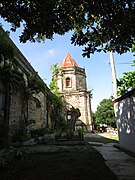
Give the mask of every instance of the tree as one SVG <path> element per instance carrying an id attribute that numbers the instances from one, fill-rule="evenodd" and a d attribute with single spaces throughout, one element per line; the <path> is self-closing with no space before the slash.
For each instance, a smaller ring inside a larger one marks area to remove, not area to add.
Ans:
<path id="1" fill-rule="evenodd" d="M 133 44 L 132 45 L 131 52 L 134 53 L 135 53 L 135 43 Z M 134 65 L 133 63 L 134 67 L 135 65 L 135 60 L 133 60 Z M 132 55 L 135 56 L 135 54 Z"/>
<path id="2" fill-rule="evenodd" d="M 29 118 L 29 101 L 31 101 L 35 102 L 37 108 L 40 108 L 41 107 L 41 103 L 37 96 L 40 92 L 45 93 L 45 86 L 44 82 L 40 79 L 36 73 L 28 77 L 27 81 L 27 83 L 25 79 L 21 80 L 23 81 L 23 85 L 21 91 L 23 99 L 22 104 L 22 109 L 21 126 L 22 124 L 21 128 L 23 129 L 21 129 L 23 133 L 27 132 L 27 127 L 30 123 L 34 123 L 34 120 L 31 121 Z"/>
<path id="3" fill-rule="evenodd" d="M 123 73 L 123 77 L 122 77 L 117 80 L 118 88 L 118 95 L 122 96 L 123 95 L 129 91 L 133 89 L 135 89 L 135 70 L 130 72 L 125 72 Z M 132 67 L 133 66 L 135 66 L 135 61 L 134 59 Z"/>
<path id="4" fill-rule="evenodd" d="M 129 91 L 133 89 L 135 89 L 135 71 L 130 71 L 132 72 L 125 72 L 123 73 L 123 77 L 122 77 L 117 80 L 118 88 L 118 95 L 122 96 L 123 95 Z M 135 44 L 133 44 L 131 50 L 132 54 L 133 53 L 135 52 Z M 132 66 L 135 66 L 135 60 L 133 60 L 133 62 Z M 132 55 L 135 56 L 135 54 Z"/>
<path id="5" fill-rule="evenodd" d="M 64 106 L 64 104 L 62 96 L 59 90 L 58 83 L 57 85 L 58 78 L 57 76 L 60 70 L 60 68 L 57 63 L 55 64 L 53 64 L 50 68 L 52 71 L 52 80 L 49 86 L 52 93 L 52 95 L 51 93 L 49 97 L 48 97 L 52 104 L 53 104 L 52 113 L 52 118 L 55 123 L 55 127 L 57 130 L 57 127 L 61 126 L 61 124 L 65 125 L 65 119 L 62 113 L 62 110 Z"/>
<path id="6" fill-rule="evenodd" d="M 97 108 L 96 112 L 94 113 L 95 117 L 96 124 L 106 124 L 112 126 L 116 126 L 116 122 L 115 118 L 114 111 L 113 103 L 111 99 L 103 99 L 100 103 L 98 107 Z"/>
<path id="7" fill-rule="evenodd" d="M 33 41 L 31 42 L 40 41 L 46 39 L 53 39 L 54 34 L 63 35 L 70 30 L 72 30 L 73 34 L 71 38 L 71 42 L 75 45 L 84 45 L 85 47 L 83 55 L 89 57 L 91 53 L 103 51 L 108 51 L 112 50 L 116 52 L 121 54 L 126 52 L 130 50 L 132 44 L 135 44 L 134 40 L 135 38 L 135 20 L 135 5 L 134 0 L 125 0 L 121 1 L 111 0 L 95 0 L 91 1 L 87 0 L 48 0 L 37 1 L 33 0 L 25 1 L 15 1 L 2 0 L 0 6 L 0 14 L 6 21 L 11 23 L 12 27 L 11 30 L 14 31 L 22 25 L 23 29 L 20 39 L 21 42 L 25 42 L 28 40 Z"/>
<path id="8" fill-rule="evenodd" d="M 36 96 L 39 92 L 45 93 L 45 86 L 44 82 L 40 79 L 36 73 L 32 76 L 28 76 L 27 81 L 24 77 L 24 75 L 19 68 L 17 62 L 14 57 L 14 51 L 13 46 L 9 44 L 6 38 L 7 34 L 8 33 L 5 33 L 0 35 L 0 85 L 1 83 L 4 85 L 5 89 L 5 99 L 4 118 L 4 122 L 3 126 L 5 138 L 5 143 L 8 143 L 8 136 L 9 126 L 10 112 L 11 96 L 18 91 L 21 92 L 21 97 L 23 98 L 22 107 L 22 118 L 24 117 L 25 122 L 24 126 L 27 126 L 28 122 L 29 99 L 35 102 L 38 108 L 41 104 L 37 97 Z"/>
<path id="9" fill-rule="evenodd" d="M 4 116 L 4 120 L 2 125 L 3 127 L 3 132 L 4 132 L 3 136 L 3 140 L 5 145 L 8 145 L 8 137 L 9 125 L 10 113 L 11 95 L 15 92 L 21 87 L 21 81 L 23 76 L 22 75 L 18 69 L 15 63 L 14 55 L 14 51 L 12 46 L 5 40 L 5 36 L 7 36 L 7 34 L 2 34 L 0 37 L 0 84 L 3 84 L 5 88 L 5 99 Z"/>
<path id="10" fill-rule="evenodd" d="M 49 68 L 52 70 L 52 81 L 54 77 L 55 78 L 56 78 L 59 72 L 60 68 L 58 64 L 58 63 L 54 64 Z"/>
<path id="11" fill-rule="evenodd" d="M 135 44 L 132 44 L 131 52 L 134 53 L 135 53 Z M 132 66 L 135 66 L 135 60 L 133 60 L 133 62 Z M 132 55 L 135 56 L 135 54 Z M 135 41 L 134 40 L 134 42 L 135 42 Z"/>
<path id="12" fill-rule="evenodd" d="M 8 65 L 10 64 L 11 65 L 11 64 L 14 60 L 14 50 L 12 46 L 6 41 L 7 36 L 8 38 L 8 33 L 6 32 L 2 33 L 0 35 L 0 68 L 3 69 L 1 68 L 5 67 L 5 65 L 7 62 L 8 60 Z M 11 62 L 9 63 L 9 60 Z"/>
<path id="13" fill-rule="evenodd" d="M 60 68 L 57 63 L 55 64 L 53 64 L 50 68 L 52 71 L 52 80 L 49 86 L 53 94 L 52 95 L 52 100 L 54 103 L 56 107 L 56 108 L 61 109 L 63 105 L 62 97 L 59 91 L 59 88 L 57 83 L 58 79 L 58 77 L 57 76 L 60 70 Z"/>

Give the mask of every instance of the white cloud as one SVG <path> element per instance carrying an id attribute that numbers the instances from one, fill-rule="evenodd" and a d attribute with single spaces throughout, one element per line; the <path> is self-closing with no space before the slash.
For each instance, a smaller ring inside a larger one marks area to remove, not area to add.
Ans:
<path id="1" fill-rule="evenodd" d="M 51 57 L 53 57 L 55 55 L 55 51 L 53 47 L 52 49 L 49 49 L 48 52 Z"/>

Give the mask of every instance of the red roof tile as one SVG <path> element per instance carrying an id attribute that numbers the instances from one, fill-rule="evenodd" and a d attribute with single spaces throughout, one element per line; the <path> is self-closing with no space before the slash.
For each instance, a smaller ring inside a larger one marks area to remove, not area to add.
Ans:
<path id="1" fill-rule="evenodd" d="M 69 67 L 74 66 L 79 67 L 75 61 L 70 55 L 69 53 L 68 53 L 63 60 L 60 66 L 63 67 Z"/>

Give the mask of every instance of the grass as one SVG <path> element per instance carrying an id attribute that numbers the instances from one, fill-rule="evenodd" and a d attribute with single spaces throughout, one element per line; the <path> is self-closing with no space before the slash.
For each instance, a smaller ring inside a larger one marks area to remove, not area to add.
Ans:
<path id="1" fill-rule="evenodd" d="M 118 141 L 118 134 L 113 134 L 109 133 L 111 134 L 107 133 L 101 133 L 103 134 L 98 134 L 101 136 L 107 138 L 111 140 L 115 140 Z"/>
<path id="2" fill-rule="evenodd" d="M 100 179 L 107 180 L 118 180 L 115 176 L 106 165 L 105 166 L 104 160 L 102 157 L 96 150 L 89 146 L 90 147 L 82 151 L 67 152 L 43 153 L 31 153 L 26 155 L 24 160 L 23 161 L 18 159 L 16 159 L 4 168 L 0 168 L 0 179 L 3 180 L 36 180 L 89 180 L 87 179 L 96 180 L 102 180 Z"/>
<path id="3" fill-rule="evenodd" d="M 100 179 L 107 180 L 117 180 L 117 178 L 114 174 L 108 167 L 105 163 L 103 158 L 99 152 L 95 150 L 92 146 L 88 145 L 87 142 L 92 141 L 97 142 L 108 143 L 112 142 L 117 143 L 117 137 L 111 136 L 106 136 L 103 133 L 101 137 L 101 135 L 92 136 L 83 138 L 85 139 L 86 145 L 81 145 L 79 149 L 76 149 L 76 147 L 72 148 L 72 150 L 52 152 L 48 153 L 43 153 L 39 152 L 33 153 L 26 153 L 24 157 L 25 157 L 23 161 L 19 159 L 15 159 L 4 167 L 0 167 L 0 180 L 55 180 L 89 180 L 87 179 L 94 180 L 102 180 Z M 45 146 L 47 145 L 43 145 L 41 146 Z M 52 147 L 53 149 L 53 144 Z"/>
<path id="4" fill-rule="evenodd" d="M 96 136 L 85 137 L 84 140 L 87 142 L 93 142 L 106 143 L 104 144 L 109 143 L 118 143 L 118 136 L 117 135 L 113 135 L 104 133 L 102 134 L 98 134 L 100 135 L 96 134 Z"/>

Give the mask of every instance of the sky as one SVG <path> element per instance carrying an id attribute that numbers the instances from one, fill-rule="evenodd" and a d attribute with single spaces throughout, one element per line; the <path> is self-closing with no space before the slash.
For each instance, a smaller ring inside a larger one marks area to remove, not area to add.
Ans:
<path id="1" fill-rule="evenodd" d="M 47 40 L 43 43 L 35 43 L 27 42 L 23 44 L 19 42 L 19 37 L 21 34 L 21 29 L 19 29 L 15 32 L 10 32 L 10 37 L 19 49 L 34 68 L 38 73 L 39 75 L 44 81 L 48 86 L 51 81 L 52 71 L 50 70 L 50 66 L 56 63 L 60 64 L 68 52 L 79 66 L 83 68 L 85 67 L 87 84 L 87 89 L 92 90 L 93 96 L 91 100 L 92 111 L 95 111 L 100 102 L 104 99 L 108 99 L 113 95 L 113 91 L 112 76 L 110 64 L 110 54 L 101 52 L 102 53 L 97 53 L 93 54 L 90 58 L 83 58 L 82 51 L 84 47 L 80 46 L 75 46 L 71 43 L 70 39 L 72 34 L 71 32 L 67 33 L 63 36 L 55 35 L 53 40 Z M 133 54 L 129 52 L 122 55 L 114 54 L 114 58 L 117 78 L 122 77 L 122 73 L 134 70 L 134 67 L 131 66 L 132 60 L 134 59 Z M 7 23 L 0 19 L 0 22 L 3 26 L 4 30 L 10 30 L 10 24 Z"/>

